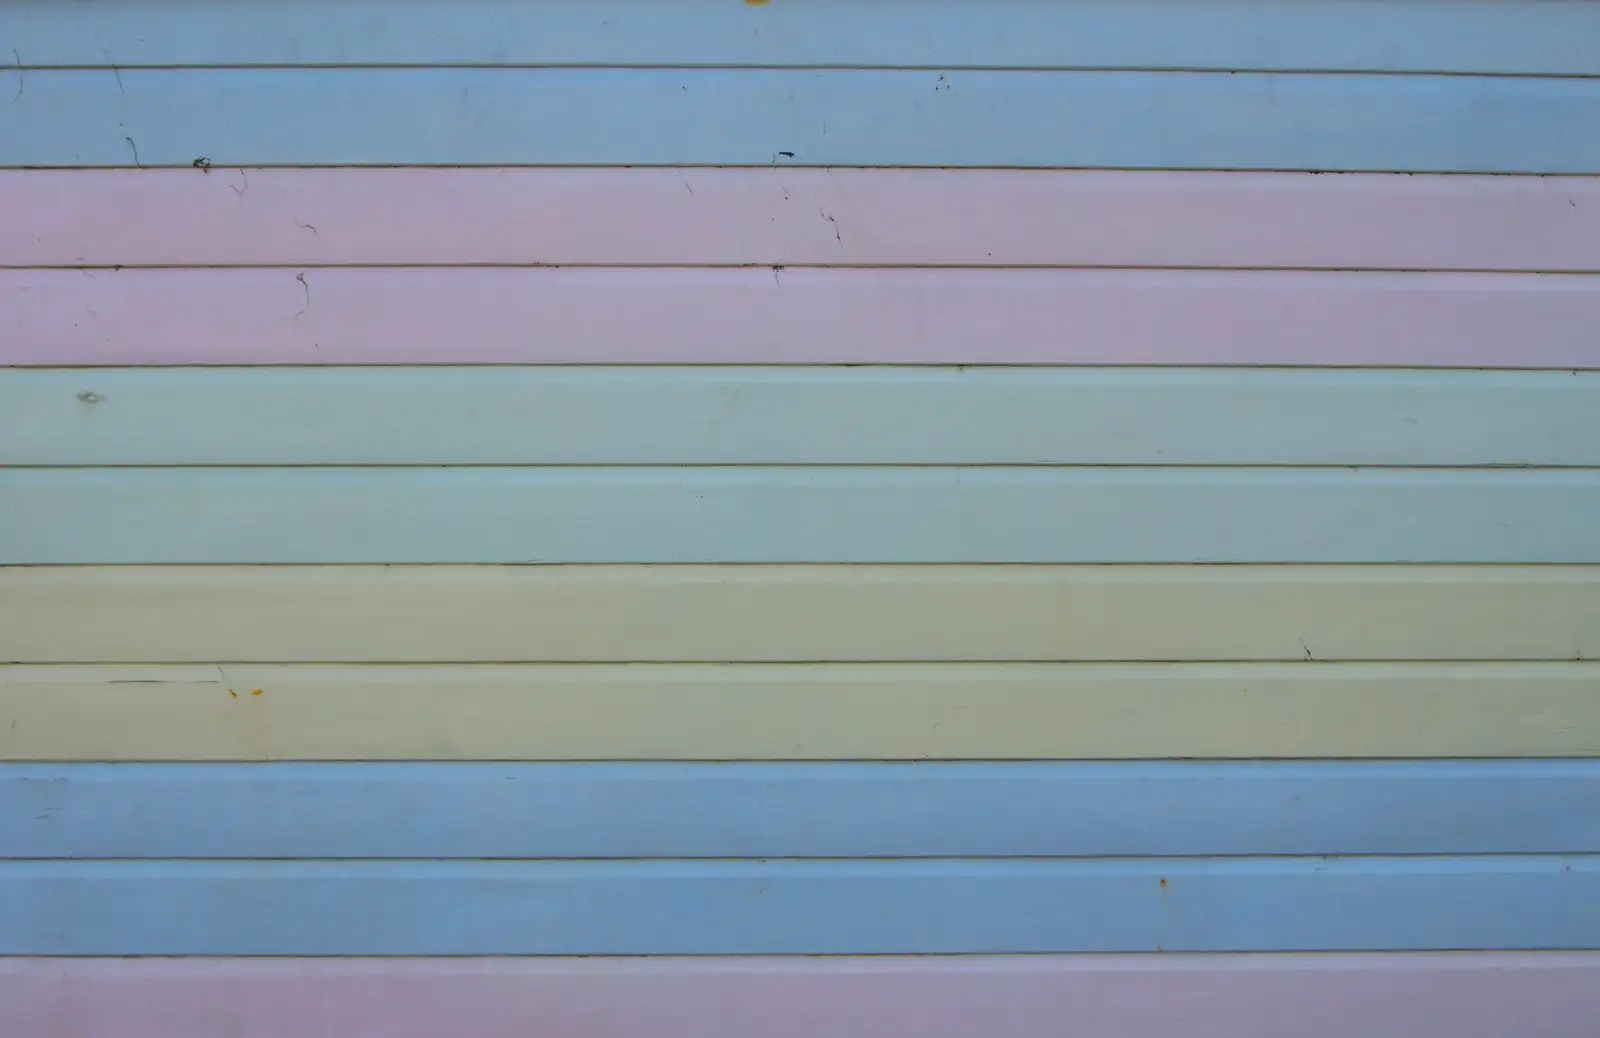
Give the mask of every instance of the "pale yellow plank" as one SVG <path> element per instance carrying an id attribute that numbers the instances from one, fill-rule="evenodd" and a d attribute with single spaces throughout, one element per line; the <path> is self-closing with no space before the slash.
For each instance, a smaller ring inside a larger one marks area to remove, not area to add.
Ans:
<path id="1" fill-rule="evenodd" d="M 0 758 L 87 760 L 446 759 L 790 759 L 1293 757 L 1478 757 L 1600 754 L 1600 663 L 1297 664 L 372 665 L 96 667 L 0 666 Z"/>
<path id="2" fill-rule="evenodd" d="M 1582 659 L 1600 657 L 1600 566 L 532 566 L 0 567 L 0 662 L 274 662 L 1272 660 Z"/>

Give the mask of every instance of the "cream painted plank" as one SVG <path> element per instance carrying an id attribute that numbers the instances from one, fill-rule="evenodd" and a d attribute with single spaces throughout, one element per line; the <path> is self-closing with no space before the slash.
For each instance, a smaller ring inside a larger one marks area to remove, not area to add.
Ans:
<path id="1" fill-rule="evenodd" d="M 579 566 L 366 566 L 0 567 L 0 661 L 37 663 L 570 661 L 1181 660 L 1565 660 L 1600 657 L 1600 566 L 925 566 L 833 565 Z"/>
<path id="2" fill-rule="evenodd" d="M 1288 758 L 1534 757 L 1600 755 L 1600 663 L 1472 664 L 1299 664 L 863 664 L 743 665 L 682 664 L 329 666 L 0 667 L 0 760 L 604 760 Z"/>

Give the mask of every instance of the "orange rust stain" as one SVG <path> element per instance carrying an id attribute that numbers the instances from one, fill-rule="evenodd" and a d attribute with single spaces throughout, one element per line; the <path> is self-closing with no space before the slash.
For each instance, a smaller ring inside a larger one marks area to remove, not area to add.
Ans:
<path id="1" fill-rule="evenodd" d="M 230 688 L 229 687 L 228 691 L 231 697 L 238 698 L 236 691 Z"/>
<path id="2" fill-rule="evenodd" d="M 259 696 L 263 694 L 263 689 L 259 688 L 256 688 L 251 691 L 251 696 Z"/>
<path id="3" fill-rule="evenodd" d="M 770 2 L 770 0 L 743 0 L 749 6 L 764 6 Z"/>
<path id="4" fill-rule="evenodd" d="M 1164 878 L 1160 878 L 1159 883 L 1160 887 L 1164 890 L 1167 886 L 1167 880 Z"/>

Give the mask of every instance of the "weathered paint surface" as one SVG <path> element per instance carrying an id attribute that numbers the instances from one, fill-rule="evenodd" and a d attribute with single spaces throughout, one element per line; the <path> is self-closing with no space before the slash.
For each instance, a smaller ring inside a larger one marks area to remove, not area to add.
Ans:
<path id="1" fill-rule="evenodd" d="M 0 955 L 0 991 L 14 1025 L 45 1038 L 227 1033 L 733 1035 L 786 1038 L 819 1033 L 1233 1035 L 1258 1031 L 1586 1038 L 1596 1017 L 1594 768 L 1600 757 L 1600 472 L 1593 369 L 1600 369 L 1600 25 L 1592 4 L 1480 2 L 770 3 L 434 3 L 117 0 L 86 7 L 22 0 L 0 9 L 0 299 L 0 778 Z M 546 959 L 591 953 L 710 954 L 706 961 Z M 728 954 L 852 954 L 853 958 L 730 960 Z"/>

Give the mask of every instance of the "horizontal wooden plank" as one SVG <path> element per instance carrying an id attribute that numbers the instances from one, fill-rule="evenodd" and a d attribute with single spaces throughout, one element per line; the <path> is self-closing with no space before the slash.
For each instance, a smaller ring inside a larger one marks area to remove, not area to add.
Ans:
<path id="1" fill-rule="evenodd" d="M 1385 75 L 1078 71 L 577 68 L 455 68 L 361 69 L 323 68 L 26 70 L 0 74 L 0 87 L 14 96 L 0 111 L 0 167 L 258 165 L 722 165 L 1067 167 L 1600 174 L 1600 136 L 1583 131 L 1600 123 L 1600 79 Z"/>
<path id="2" fill-rule="evenodd" d="M 816 763 L 454 764 L 450 763 L 0 764 L 0 844 L 6 858 L 767 858 L 1559 853 L 1600 852 L 1600 760 L 1372 762 Z"/>
<path id="3" fill-rule="evenodd" d="M 0 562 L 10 565 L 156 563 L 1393 563 L 1600 563 L 1600 470 L 982 467 L 613 467 L 303 468 L 0 468 Z"/>
<path id="4" fill-rule="evenodd" d="M 912 1033 L 930 1038 L 1058 1038 L 1063 1034 L 1115 1034 L 1127 1038 L 1207 1038 L 1291 1034 L 1306 1038 L 1448 1034 L 1455 1038 L 1574 1038 L 1600 1017 L 1600 952 L 1440 953 L 1044 956 L 533 959 L 0 959 L 0 996 L 17 1031 L 38 1038 L 150 1038 L 219 1033 L 234 1038 L 280 1038 L 287 1034 L 336 1034 L 344 1038 L 500 1038 L 509 1033 L 554 1033 L 570 1038 L 801 1038 L 822 1034 Z"/>
<path id="5" fill-rule="evenodd" d="M 738 566 L 491 566 L 0 567 L 0 660 L 37 663 L 572 661 L 787 661 L 1132 660 L 1160 661 L 1541 660 L 1600 659 L 1600 567 L 1430 566 Z"/>
<path id="6" fill-rule="evenodd" d="M 1600 663 L 1320 664 L 1119 664 L 504 665 L 0 667 L 0 759 L 47 761 L 408 760 L 798 760 L 1523 757 L 1600 755 Z"/>
<path id="7" fill-rule="evenodd" d="M 1467 273 L 1068 270 L 425 268 L 268 269 L 0 270 L 0 366 L 476 363 L 805 364 L 1147 364 L 1600 369 L 1600 276 Z"/>
<path id="8" fill-rule="evenodd" d="M 200 177 L 191 170 L 0 170 L 0 266 L 452 265 L 907 265 L 1294 268 L 1546 271 L 1600 271 L 1600 178 L 1065 170 L 744 169 L 702 168 L 485 168 L 219 169 Z"/>
<path id="9" fill-rule="evenodd" d="M 517 3 L 513 0 L 481 0 L 455 9 L 367 0 L 341 2 L 217 0 L 196 7 L 178 0 L 144 0 L 66 10 L 49 0 L 13 0 L 0 8 L 0 36 L 16 48 L 4 65 L 116 67 L 206 65 L 679 65 L 1301 69 L 1600 75 L 1600 60 L 1586 44 L 1600 29 L 1600 17 L 1583 3 L 1304 2 L 1263 5 L 1230 0 L 1039 4 L 1022 0 L 988 0 L 984 3 L 862 5 L 840 0 L 809 0 L 804 4 L 723 4 L 704 0 Z"/>
<path id="10" fill-rule="evenodd" d="M 78 369 L 0 369 L 0 466 L 338 465 L 887 464 L 1543 466 L 1600 466 L 1600 372 L 1098 368 L 726 367 L 402 367 Z"/>
<path id="11" fill-rule="evenodd" d="M 0 954 L 15 955 L 572 955 L 901 954 L 1202 951 L 1322 951 L 1590 949 L 1600 946 L 1600 856 L 1413 857 L 636 861 L 164 862 L 0 861 Z"/>

